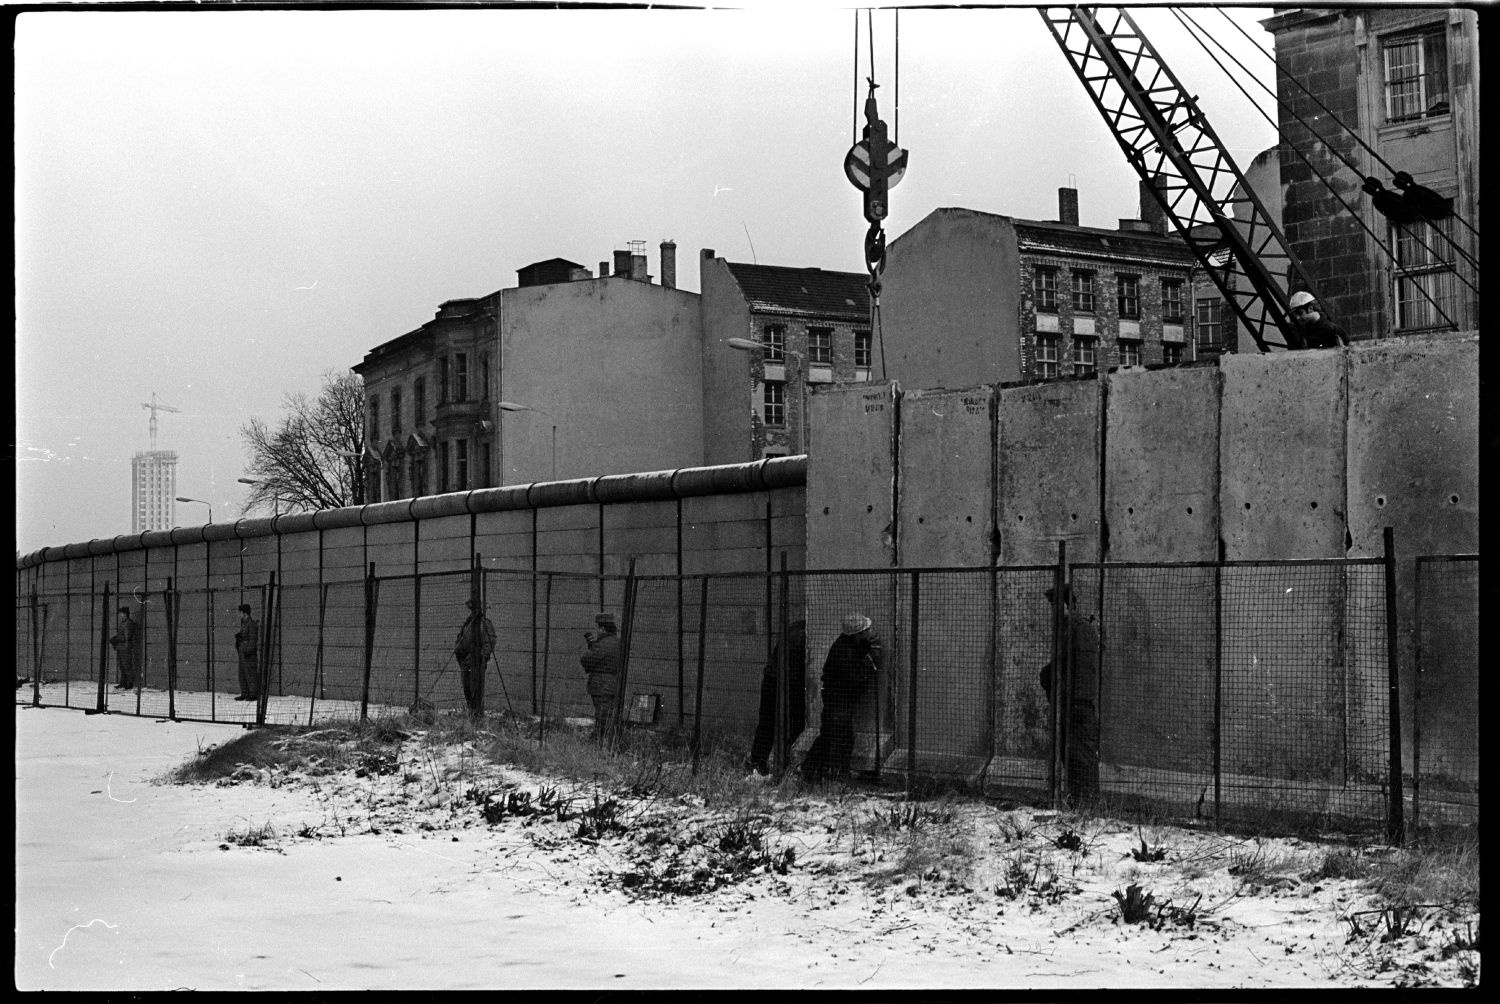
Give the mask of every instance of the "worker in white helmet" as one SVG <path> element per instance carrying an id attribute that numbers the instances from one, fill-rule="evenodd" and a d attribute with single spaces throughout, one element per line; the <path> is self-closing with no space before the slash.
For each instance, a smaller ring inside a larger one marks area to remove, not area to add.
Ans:
<path id="1" fill-rule="evenodd" d="M 1342 327 L 1328 319 L 1311 293 L 1304 290 L 1292 294 L 1289 303 L 1292 326 L 1302 342 L 1301 348 L 1312 349 L 1336 347 L 1348 344 L 1348 336 Z"/>

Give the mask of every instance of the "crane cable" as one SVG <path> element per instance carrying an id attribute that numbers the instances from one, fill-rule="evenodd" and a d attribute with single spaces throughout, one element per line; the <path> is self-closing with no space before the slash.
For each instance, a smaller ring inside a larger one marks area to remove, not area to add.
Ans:
<path id="1" fill-rule="evenodd" d="M 1346 201 L 1330 183 L 1328 177 L 1312 164 L 1306 155 L 1294 145 L 1286 144 L 1287 148 L 1299 158 L 1318 179 L 1322 182 L 1329 192 L 1358 224 L 1391 259 L 1398 269 L 1404 274 L 1410 274 L 1405 266 L 1400 264 L 1392 247 L 1370 228 L 1359 212 Z M 1278 124 L 1256 103 L 1234 77 L 1228 73 L 1227 69 L 1197 36 L 1193 35 L 1195 39 L 1210 57 L 1258 111 L 1274 128 Z M 1348 161 L 1305 121 L 1294 112 L 1291 112 L 1292 117 L 1312 134 L 1314 138 L 1357 173 L 1359 172 Z M 1428 301 L 1437 313 L 1449 324 L 1456 324 L 1419 282 L 1415 287 Z M 1402 226 L 1403 230 L 1416 241 L 1435 258 L 1441 261 L 1441 256 L 1417 234 Z M 1455 269 L 1450 273 L 1477 294 L 1477 288 Z M 1475 264 L 1449 237 L 1450 245 L 1471 265 Z M 1246 68 L 1226 51 L 1226 55 L 1244 70 Z M 1434 228 L 1433 233 L 1443 234 L 1441 230 Z M 1285 105 L 1278 98 L 1278 104 Z M 1201 29 L 1194 21 L 1194 26 Z M 1175 16 L 1178 12 L 1173 10 Z M 1188 32 L 1192 34 L 1192 28 Z"/>
<path id="2" fill-rule="evenodd" d="M 879 278 L 885 266 L 885 235 L 879 219 L 870 219 L 870 225 L 865 238 L 865 259 L 870 278 L 867 287 L 870 297 L 870 322 L 873 334 L 879 345 L 880 363 L 880 380 L 886 380 L 886 359 L 880 303 L 881 284 Z M 860 136 L 859 91 L 860 78 L 859 65 L 859 10 L 855 9 L 854 14 L 853 107 L 851 119 L 852 138 L 857 146 Z M 899 8 L 894 11 L 894 41 L 895 55 L 893 88 L 895 96 L 894 126 L 890 150 L 899 151 L 899 13 Z M 866 8 L 866 39 L 869 51 L 869 63 L 867 113 L 873 108 L 874 92 L 878 86 L 875 81 L 875 49 L 872 8 Z"/>
<path id="3" fill-rule="evenodd" d="M 1382 197 L 1391 198 L 1400 198 L 1385 191 L 1385 186 L 1381 185 L 1379 181 L 1373 177 L 1365 177 L 1359 169 L 1359 165 L 1357 165 L 1335 147 L 1318 132 L 1304 119 L 1285 102 L 1271 90 L 1271 88 L 1261 81 L 1245 67 L 1244 63 L 1239 62 L 1231 52 L 1225 47 L 1223 43 L 1213 36 L 1202 26 L 1191 18 L 1191 15 L 1182 15 L 1177 11 L 1173 11 L 1173 15 L 1177 18 L 1179 22 L 1184 21 L 1184 17 L 1205 36 L 1213 41 L 1221 51 L 1241 69 L 1264 90 L 1272 96 L 1280 107 L 1287 111 L 1292 117 L 1318 141 L 1324 145 L 1334 156 L 1344 162 L 1347 168 L 1354 173 L 1356 177 L 1360 177 L 1365 181 L 1364 191 L 1368 193 L 1373 200 L 1377 200 L 1376 207 L 1380 209 L 1379 200 L 1382 200 Z M 1349 128 L 1329 107 L 1319 100 L 1316 95 L 1305 87 L 1304 84 L 1291 74 L 1286 74 L 1286 80 L 1295 85 L 1299 90 L 1310 98 L 1317 107 L 1322 108 L 1324 114 L 1328 114 L 1329 119 L 1332 119 L 1336 125 L 1352 138 L 1370 154 L 1371 158 L 1373 158 L 1388 171 L 1395 175 L 1395 184 L 1397 188 L 1404 189 L 1409 188 L 1410 185 L 1413 185 L 1412 176 L 1404 171 L 1398 171 L 1384 158 L 1377 153 L 1358 133 Z M 1460 256 L 1467 264 L 1478 272 L 1479 266 L 1479 261 L 1457 242 L 1451 234 L 1439 227 L 1433 227 L 1433 233 L 1442 238 L 1454 252 Z M 1436 251 L 1416 234 L 1409 230 L 1406 230 L 1406 224 L 1398 219 L 1390 219 L 1397 227 L 1401 227 L 1407 234 L 1418 242 L 1430 254 L 1439 261 L 1443 261 L 1443 256 Z M 1275 60 L 1275 57 L 1270 54 L 1255 41 L 1245 34 L 1245 30 L 1240 26 L 1231 18 L 1221 9 L 1220 13 L 1226 17 L 1230 24 L 1235 24 L 1235 27 L 1257 48 L 1270 59 Z M 1451 212 L 1450 215 L 1477 237 L 1479 236 L 1479 231 L 1470 226 L 1469 222 L 1456 212 Z M 1208 51 L 1208 47 L 1202 39 L 1196 38 L 1203 50 Z M 1319 179 L 1328 186 L 1328 180 L 1319 173 Z M 1226 71 L 1226 75 L 1229 73 L 1222 63 L 1218 63 L 1217 58 L 1213 61 Z M 1230 77 L 1235 86 L 1239 88 L 1239 81 L 1235 81 L 1235 78 Z M 1383 215 L 1390 216 L 1383 210 L 1379 210 Z M 1209 53 L 1209 57 L 1214 60 L 1214 54 Z M 1474 286 L 1466 283 L 1472 291 Z M 1241 93 L 1244 93 L 1244 87 L 1241 87 Z M 1188 32 L 1193 32 L 1193 29 L 1188 29 Z M 1251 104 L 1254 104 L 1254 99 L 1251 99 Z M 1263 116 L 1265 116 L 1265 111 L 1262 111 Z M 1382 248 L 1386 247 L 1382 242 Z M 1456 271 L 1453 275 L 1459 275 Z M 1318 173 L 1315 169 L 1313 173 Z M 1392 254 L 1392 259 L 1396 256 Z M 1463 279 L 1462 275 L 1459 279 Z M 1477 289 L 1474 293 L 1478 293 Z"/>

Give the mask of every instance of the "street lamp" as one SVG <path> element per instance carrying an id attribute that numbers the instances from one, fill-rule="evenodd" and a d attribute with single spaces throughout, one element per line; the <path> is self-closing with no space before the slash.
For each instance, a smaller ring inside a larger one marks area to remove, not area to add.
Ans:
<path id="1" fill-rule="evenodd" d="M 279 492 L 273 489 L 273 518 L 279 517 Z M 246 478 L 237 478 L 238 483 L 254 486 L 260 486 L 266 483 L 261 480 Z"/>
<path id="2" fill-rule="evenodd" d="M 546 415 L 549 419 L 553 418 L 548 411 L 514 402 L 502 401 L 497 404 L 498 410 L 511 412 L 530 411 Z M 554 420 L 551 426 L 552 472 L 551 476 L 553 481 L 557 481 L 557 426 Z"/>
<path id="3" fill-rule="evenodd" d="M 808 404 L 808 382 L 809 370 L 806 357 L 798 351 L 782 348 L 782 355 L 796 360 L 796 371 L 800 408 L 797 441 L 797 453 L 807 454 Z M 750 351 L 765 350 L 772 347 L 763 342 L 746 338 L 732 337 L 724 340 L 728 346 L 739 351 Z"/>
<path id="4" fill-rule="evenodd" d="M 213 523 L 212 507 L 210 502 L 203 500 L 187 497 L 175 497 L 175 501 L 182 502 L 192 502 L 202 504 L 208 507 L 209 517 L 209 524 Z"/>

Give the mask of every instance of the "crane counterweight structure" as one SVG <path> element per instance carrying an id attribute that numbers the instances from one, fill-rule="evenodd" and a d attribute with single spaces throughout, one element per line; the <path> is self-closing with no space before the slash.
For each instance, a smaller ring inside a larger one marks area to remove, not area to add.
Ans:
<path id="1" fill-rule="evenodd" d="M 151 414 L 149 423 L 150 443 L 150 450 L 155 451 L 157 447 L 157 437 L 158 423 L 157 412 L 162 411 L 174 413 L 180 413 L 180 409 L 176 407 L 159 402 L 153 390 L 150 402 L 143 403 L 142 407 L 150 410 Z"/>
<path id="2" fill-rule="evenodd" d="M 1302 340 L 1290 321 L 1289 295 L 1294 285 L 1306 288 L 1305 273 L 1285 239 L 1206 120 L 1193 97 L 1181 85 L 1126 11 L 1117 8 L 1069 7 L 1038 10 L 1123 151 L 1260 351 L 1273 347 L 1302 348 Z M 1279 332 L 1285 341 L 1268 341 L 1267 333 Z"/>

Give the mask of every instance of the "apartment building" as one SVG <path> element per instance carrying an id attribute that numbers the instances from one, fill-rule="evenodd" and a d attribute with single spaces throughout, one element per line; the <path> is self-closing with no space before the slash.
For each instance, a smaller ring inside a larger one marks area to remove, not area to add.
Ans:
<path id="1" fill-rule="evenodd" d="M 176 467 L 179 459 L 176 452 L 152 449 L 135 453 L 132 458 L 132 533 L 169 529 L 176 525 L 175 503 L 176 491 Z"/>

